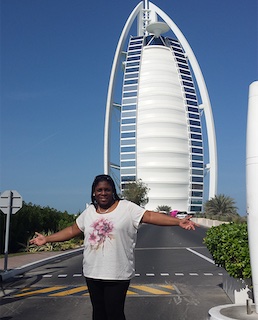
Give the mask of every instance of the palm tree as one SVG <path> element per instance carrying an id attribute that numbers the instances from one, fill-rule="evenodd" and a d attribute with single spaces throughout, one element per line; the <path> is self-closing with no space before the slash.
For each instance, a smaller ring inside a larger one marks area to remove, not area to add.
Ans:
<path id="1" fill-rule="evenodd" d="M 207 201 L 204 205 L 204 211 L 207 215 L 211 216 L 211 215 L 228 217 L 239 216 L 238 211 L 237 213 L 238 208 L 235 206 L 235 202 L 233 198 L 226 196 L 223 194 L 219 194 Z"/>

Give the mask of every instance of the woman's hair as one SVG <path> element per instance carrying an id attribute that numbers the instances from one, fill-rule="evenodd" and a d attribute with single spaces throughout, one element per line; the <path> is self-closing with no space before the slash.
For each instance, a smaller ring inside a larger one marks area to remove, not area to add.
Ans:
<path id="1" fill-rule="evenodd" d="M 113 199 L 116 200 L 121 200 L 121 199 L 118 195 L 116 189 L 115 184 L 113 180 L 110 175 L 100 174 L 102 175 L 97 175 L 94 180 L 92 184 L 91 197 L 92 204 L 96 207 L 97 207 L 97 205 L 94 193 L 96 187 L 99 182 L 105 181 L 112 187 L 113 195 Z"/>

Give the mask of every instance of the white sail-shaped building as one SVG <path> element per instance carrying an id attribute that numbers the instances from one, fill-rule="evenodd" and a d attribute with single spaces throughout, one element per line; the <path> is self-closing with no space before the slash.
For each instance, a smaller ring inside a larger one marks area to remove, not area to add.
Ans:
<path id="1" fill-rule="evenodd" d="M 119 187 L 123 190 L 128 183 L 141 179 L 149 188 L 147 209 L 155 210 L 159 206 L 165 205 L 178 210 L 194 213 L 202 211 L 204 191 L 204 176 L 209 173 L 207 180 L 209 190 L 208 194 L 209 198 L 214 197 L 217 191 L 217 159 L 215 131 L 210 101 L 204 79 L 198 63 L 190 46 L 182 33 L 173 21 L 160 9 L 149 1 L 142 1 L 134 9 L 126 22 L 118 43 L 111 72 L 107 99 L 106 112 L 104 146 L 104 172 L 112 175 L 112 168 L 118 169 Z M 116 151 L 119 155 L 114 155 L 112 144 L 117 144 L 112 131 L 114 122 L 112 118 L 115 112 L 119 114 L 119 147 Z M 122 82 L 116 81 L 121 70 L 121 64 L 123 68 Z M 137 32 L 134 36 L 130 33 L 137 22 Z M 203 149 L 205 133 L 207 138 L 207 150 Z M 205 132 L 203 132 L 202 124 L 205 120 Z"/>

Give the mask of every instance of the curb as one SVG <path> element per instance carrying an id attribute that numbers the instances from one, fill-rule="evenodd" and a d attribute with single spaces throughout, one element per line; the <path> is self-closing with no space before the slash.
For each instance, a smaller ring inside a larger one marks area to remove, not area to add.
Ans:
<path id="1" fill-rule="evenodd" d="M 244 319 L 253 320 L 258 320 L 258 315 L 255 311 L 254 308 L 254 304 L 251 305 L 253 310 L 251 314 L 247 314 L 246 310 L 246 306 L 241 304 L 225 304 L 227 305 L 222 305 L 214 307 L 209 310 L 209 319 L 212 320 L 246 320 Z"/>
<path id="2" fill-rule="evenodd" d="M 5 272 L 0 273 L 0 281 L 3 282 L 18 275 L 25 273 L 33 269 L 41 266 L 45 264 L 55 260 L 59 258 L 65 257 L 69 257 L 74 256 L 78 254 L 83 251 L 83 248 L 79 248 L 72 251 L 66 252 L 50 257 L 39 260 L 35 262 L 30 263 Z"/>

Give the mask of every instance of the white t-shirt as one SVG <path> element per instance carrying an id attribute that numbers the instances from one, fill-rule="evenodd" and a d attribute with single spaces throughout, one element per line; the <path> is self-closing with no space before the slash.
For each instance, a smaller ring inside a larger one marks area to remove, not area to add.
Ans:
<path id="1" fill-rule="evenodd" d="M 115 280 L 125 280 L 130 279 L 135 275 L 134 258 L 134 252 L 139 225 L 143 215 L 146 210 L 135 204 L 126 200 L 120 200 L 116 208 L 109 213 L 101 214 L 97 213 L 95 208 L 92 204 L 85 210 L 81 214 L 76 220 L 77 225 L 84 234 L 84 247 L 83 270 L 84 276 L 96 279 Z"/>

